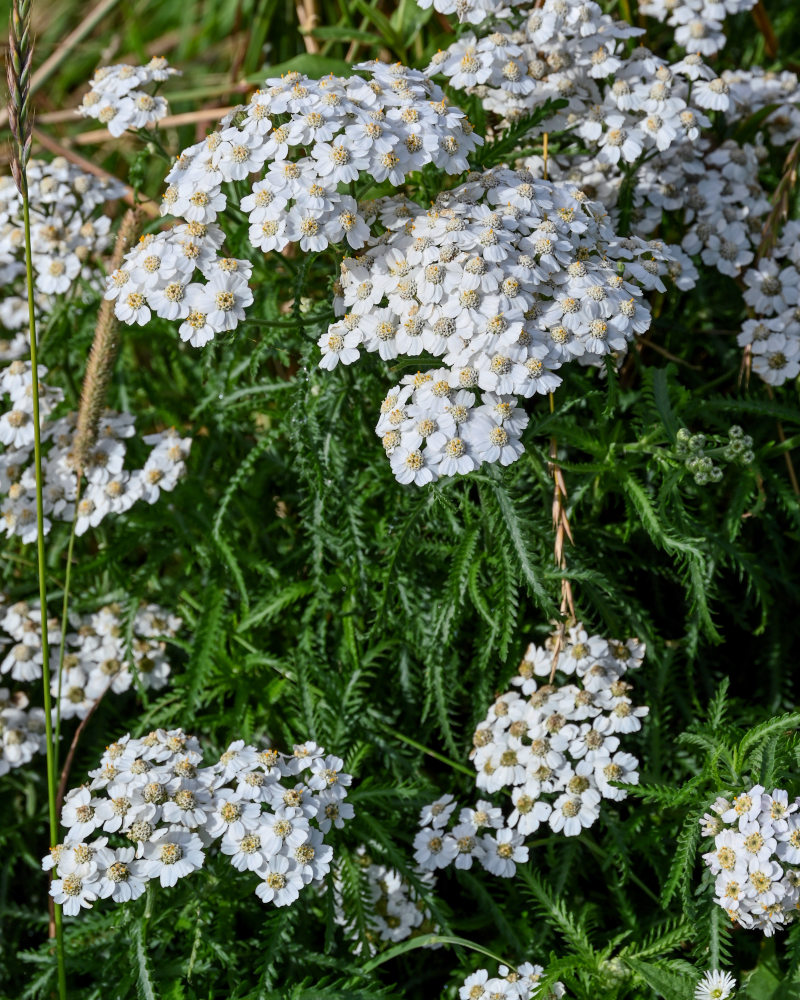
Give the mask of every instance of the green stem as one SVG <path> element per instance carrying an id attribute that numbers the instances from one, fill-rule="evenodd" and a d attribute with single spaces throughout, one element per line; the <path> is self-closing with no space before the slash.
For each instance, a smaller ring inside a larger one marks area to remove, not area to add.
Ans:
<path id="1" fill-rule="evenodd" d="M 25 165 L 20 164 L 25 244 L 27 292 L 28 296 L 33 418 L 34 426 L 34 454 L 36 495 L 38 576 L 41 618 L 43 662 L 42 666 L 45 724 L 50 843 L 53 847 L 58 841 L 58 818 L 56 812 L 56 790 L 57 784 L 53 736 L 46 592 L 46 570 L 44 538 L 43 487 L 37 348 L 29 198 Z M 54 904 L 59 996 L 61 1000 L 66 1000 L 66 979 L 61 906 Z"/>
<path id="2" fill-rule="evenodd" d="M 68 613 L 74 542 L 76 535 L 76 528 L 81 491 L 82 477 L 79 471 L 77 479 L 77 485 L 75 501 L 75 510 L 72 522 L 67 552 L 65 576 L 63 591 L 63 598 L 61 624 L 61 631 L 58 666 L 56 717 L 54 751 L 54 771 L 58 774 L 59 766 L 60 734 L 61 728 L 61 706 L 63 671 L 65 652 L 66 636 L 68 625 Z"/>
<path id="3" fill-rule="evenodd" d="M 383 726 L 385 732 L 430 756 L 469 776 L 474 779 L 475 775 L 475 771 L 458 762 L 451 759 L 388 726 Z"/>
<path id="4" fill-rule="evenodd" d="M 464 947 L 488 957 L 500 964 L 514 969 L 514 965 L 502 957 L 478 944 L 457 936 L 434 934 L 427 934 L 407 940 L 391 948 L 365 963 L 363 969 L 364 973 L 369 973 L 379 966 L 411 950 L 441 944 L 447 944 Z"/>

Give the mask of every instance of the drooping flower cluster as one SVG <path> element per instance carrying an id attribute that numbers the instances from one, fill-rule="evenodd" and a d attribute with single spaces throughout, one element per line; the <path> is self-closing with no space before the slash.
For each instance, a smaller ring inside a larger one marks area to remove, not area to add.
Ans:
<path id="1" fill-rule="evenodd" d="M 82 615 L 72 613 L 65 643 L 64 670 L 61 683 L 61 717 L 65 719 L 85 717 L 96 700 L 108 690 L 118 695 L 128 690 L 135 679 L 146 688 L 159 689 L 165 686 L 170 672 L 165 640 L 176 635 L 182 624 L 181 619 L 156 605 L 144 604 L 133 615 L 128 645 L 126 622 L 121 606 L 111 603 L 90 614 Z M 0 601 L 0 672 L 17 682 L 28 683 L 41 679 L 43 662 L 41 612 L 38 602 L 21 601 L 10 605 Z M 59 692 L 58 673 L 61 637 L 60 622 L 53 617 L 47 620 L 53 695 L 57 697 Z"/>
<path id="2" fill-rule="evenodd" d="M 770 936 L 794 920 L 800 903 L 800 797 L 790 801 L 786 790 L 775 789 L 769 795 L 760 784 L 729 799 L 720 797 L 712 807 L 712 812 L 700 819 L 703 835 L 714 838 L 714 849 L 704 854 L 703 859 L 715 878 L 716 902 L 726 910 L 732 921 L 748 929 L 757 929 Z"/>
<path id="3" fill-rule="evenodd" d="M 491 874 L 506 878 L 514 877 L 517 865 L 528 860 L 528 848 L 523 845 L 524 833 L 513 830 L 511 822 L 507 825 L 501 809 L 486 801 L 479 800 L 475 806 L 460 809 L 457 823 L 448 830 L 448 825 L 457 807 L 452 795 L 447 794 L 422 809 L 420 817 L 421 828 L 414 841 L 415 859 L 422 868 L 432 871 L 453 864 L 458 869 L 470 869 L 475 861 Z"/>
<path id="4" fill-rule="evenodd" d="M 356 361 L 361 347 L 391 361 L 400 355 L 440 357 L 447 367 L 410 376 L 385 399 L 377 428 L 398 480 L 421 485 L 441 477 L 471 471 L 485 461 L 509 465 L 523 452 L 518 438 L 528 419 L 517 400 L 552 391 L 562 382 L 555 370 L 576 358 L 585 364 L 601 364 L 605 354 L 624 352 L 635 335 L 648 329 L 651 316 L 641 290 L 666 288 L 661 279 L 672 256 L 663 244 L 615 237 L 603 210 L 570 185 L 533 179 L 529 172 L 500 168 L 471 176 L 465 184 L 441 194 L 430 210 L 392 199 L 380 206 L 380 218 L 388 232 L 359 256 L 342 261 L 337 313 L 346 313 L 320 339 L 323 369 Z M 474 390 L 484 393 L 480 407 Z"/>
<path id="5" fill-rule="evenodd" d="M 29 699 L 25 693 L 18 691 L 13 694 L 6 688 L 0 688 L 0 777 L 6 774 L 12 769 L 27 764 L 36 753 L 44 753 L 46 747 L 45 734 L 45 714 L 43 709 L 36 707 L 29 707 Z"/>
<path id="6" fill-rule="evenodd" d="M 496 22 L 486 27 L 483 37 L 465 33 L 447 49 L 434 55 L 427 72 L 445 74 L 453 87 L 479 95 L 485 108 L 507 124 L 524 118 L 554 99 L 566 105 L 539 123 L 531 133 L 569 130 L 586 145 L 595 147 L 600 162 L 630 164 L 664 151 L 676 143 L 695 142 L 709 121 L 703 110 L 718 107 L 726 87 L 698 57 L 671 65 L 642 46 L 626 54 L 623 42 L 643 31 L 603 13 L 598 4 L 581 0 L 547 0 L 540 6 L 498 12 Z"/>
<path id="7" fill-rule="evenodd" d="M 641 665 L 646 647 L 635 638 L 622 642 L 588 634 L 579 624 L 570 629 L 559 652 L 552 637 L 542 648 L 531 644 L 512 683 L 514 689 L 500 695 L 474 734 L 473 763 L 477 772 L 476 786 L 487 793 L 509 790 L 514 808 L 508 819 L 508 827 L 523 839 L 547 822 L 553 832 L 575 837 L 597 820 L 602 800 L 622 801 L 628 792 L 618 784 L 638 784 L 638 759 L 620 748 L 620 737 L 639 730 L 649 708 L 634 706 L 625 674 Z M 549 680 L 554 669 L 577 682 L 539 683 L 536 678 Z"/>
<path id="8" fill-rule="evenodd" d="M 710 56 L 721 50 L 727 41 L 722 23 L 726 17 L 750 10 L 756 5 L 757 0 L 642 0 L 639 5 L 639 14 L 650 16 L 675 28 L 674 41 L 689 52 Z"/>
<path id="9" fill-rule="evenodd" d="M 320 251 L 333 242 L 361 248 L 371 234 L 357 197 L 339 192 L 342 184 L 353 190 L 366 178 L 369 184 L 386 180 L 398 187 L 407 175 L 430 163 L 450 174 L 466 170 L 467 156 L 481 141 L 461 111 L 447 104 L 442 92 L 420 71 L 374 62 L 355 67 L 369 75 L 313 80 L 296 73 L 267 81 L 248 103 L 223 118 L 220 129 L 181 153 L 169 174 L 161 210 L 186 221 L 144 241 L 127 255 L 124 266 L 110 277 L 107 297 L 116 299 L 115 314 L 126 323 L 147 323 L 152 312 L 169 320 L 181 320 L 180 336 L 194 346 L 203 346 L 217 333 L 235 329 L 253 299 L 247 283 L 253 264 L 221 255 L 225 234 L 217 220 L 230 199 L 249 217 L 249 240 L 256 252 L 280 251 L 293 242 L 306 252 Z M 240 201 L 230 185 L 247 180 L 247 194 Z"/>
<path id="10" fill-rule="evenodd" d="M 707 971 L 695 990 L 695 1000 L 726 1000 L 733 995 L 736 985 L 736 979 L 729 973 L 717 970 Z"/>
<path id="11" fill-rule="evenodd" d="M 68 915 L 74 915 L 100 898 L 123 902 L 139 897 L 152 878 L 167 888 L 202 866 L 213 844 L 237 871 L 253 873 L 260 881 L 254 892 L 265 902 L 281 907 L 293 903 L 305 886 L 320 883 L 329 870 L 334 850 L 323 839 L 333 825 L 340 829 L 354 810 L 345 800 L 352 777 L 342 771 L 343 762 L 312 743 L 296 745 L 291 756 L 235 741 L 212 766 L 202 766 L 203 757 L 197 739 L 180 730 L 157 730 L 138 740 L 127 735 L 107 748 L 89 783 L 66 794 L 61 819 L 69 833 L 42 862 L 45 869 L 56 869 L 50 892 Z M 108 838 L 127 845 L 114 847 Z"/>
<path id="12" fill-rule="evenodd" d="M 545 994 L 541 994 L 539 984 L 544 970 L 542 966 L 525 963 L 514 970 L 502 965 L 498 969 L 498 975 L 492 978 L 486 969 L 480 969 L 468 976 L 459 990 L 459 1000 L 535 1000 L 558 1000 L 565 996 L 565 987 L 559 981 Z"/>
<path id="13" fill-rule="evenodd" d="M 744 274 L 744 298 L 755 314 L 755 318 L 745 320 L 737 342 L 750 350 L 753 370 L 769 385 L 778 386 L 800 375 L 800 249 L 797 241 L 800 236 L 800 222 L 791 219 L 786 225 L 777 244 L 769 255 Z"/>
<path id="14" fill-rule="evenodd" d="M 163 491 L 173 491 L 184 472 L 192 439 L 182 437 L 173 429 L 143 436 L 143 442 L 152 447 L 143 467 L 132 470 L 124 469 L 127 447 L 126 441 L 135 435 L 134 416 L 108 411 L 101 420 L 100 434 L 84 470 L 84 486 L 76 508 L 78 478 L 73 463 L 76 416 L 72 413 L 53 419 L 53 411 L 63 397 L 62 391 L 39 382 L 41 429 L 44 448 L 43 467 L 45 533 L 50 530 L 52 520 L 71 522 L 76 517 L 76 534 L 81 535 L 109 515 L 124 513 L 139 500 L 155 504 Z M 5 495 L 0 511 L 2 515 L 0 526 L 8 537 L 19 536 L 25 544 L 36 540 L 35 472 L 33 465 L 34 432 L 31 363 L 16 360 L 0 371 L 0 397 L 10 397 L 9 407 L 0 416 L 0 441 L 5 447 L 0 456 L 0 494 Z M 41 381 L 48 372 L 40 364 L 38 373 Z"/>
<path id="15" fill-rule="evenodd" d="M 165 58 L 156 56 L 144 65 L 119 64 L 97 68 L 93 77 L 90 90 L 86 93 L 77 110 L 80 115 L 96 119 L 109 130 L 112 136 L 119 137 L 128 129 L 142 129 L 154 124 L 168 114 L 168 105 L 165 98 L 154 93 L 160 84 L 180 72 L 169 66 Z"/>
<path id="16" fill-rule="evenodd" d="M 60 157 L 48 162 L 32 159 L 27 168 L 31 222 L 32 259 L 35 281 L 35 305 L 39 315 L 46 315 L 52 309 L 58 295 L 75 294 L 83 283 L 99 289 L 102 285 L 98 263 L 110 243 L 111 218 L 97 211 L 104 202 L 120 197 L 124 189 L 117 181 L 96 178 Z M 21 197 L 12 178 L 0 177 L 0 279 L 3 289 L 0 299 L 0 361 L 14 360 L 27 354 L 28 303 L 25 282 L 24 227 Z"/>
<path id="17" fill-rule="evenodd" d="M 437 931 L 430 912 L 416 890 L 396 869 L 375 862 L 363 845 L 357 849 L 356 858 L 366 882 L 370 905 L 368 912 L 369 928 L 367 939 L 370 954 L 376 954 L 381 943 L 398 943 L 411 937 Z M 332 885 L 334 896 L 334 912 L 336 924 L 343 927 L 348 937 L 354 938 L 353 953 L 360 956 L 363 950 L 363 941 L 359 940 L 352 921 L 348 918 L 343 898 L 341 870 L 334 864 Z M 433 889 L 436 878 L 428 871 L 420 870 L 415 873 L 421 882 Z"/>

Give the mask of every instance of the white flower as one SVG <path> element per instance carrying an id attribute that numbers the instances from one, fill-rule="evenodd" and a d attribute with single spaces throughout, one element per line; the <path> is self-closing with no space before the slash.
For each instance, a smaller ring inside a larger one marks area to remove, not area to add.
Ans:
<path id="1" fill-rule="evenodd" d="M 162 828 L 154 832 L 149 842 L 144 845 L 144 860 L 143 869 L 149 878 L 159 878 L 162 887 L 174 886 L 179 878 L 183 878 L 202 866 L 205 861 L 200 838 L 196 834 L 179 829 L 170 830 Z"/>
<path id="2" fill-rule="evenodd" d="M 695 989 L 695 1000 L 725 1000 L 732 995 L 736 985 L 736 980 L 730 973 L 719 971 L 708 971 Z"/>
<path id="3" fill-rule="evenodd" d="M 258 873 L 262 880 L 255 891 L 261 900 L 265 902 L 270 902 L 279 907 L 291 904 L 296 900 L 303 885 L 302 869 L 283 855 L 274 855 Z"/>

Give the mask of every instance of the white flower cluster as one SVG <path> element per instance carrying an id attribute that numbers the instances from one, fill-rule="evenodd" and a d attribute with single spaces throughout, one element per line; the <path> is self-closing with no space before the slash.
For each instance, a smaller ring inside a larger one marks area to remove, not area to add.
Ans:
<path id="1" fill-rule="evenodd" d="M 598 4 L 581 0 L 547 0 L 528 12 L 518 27 L 501 19 L 483 38 L 468 33 L 434 56 L 427 72 L 445 74 L 456 89 L 464 89 L 480 97 L 485 108 L 509 123 L 531 114 L 551 99 L 566 101 L 566 106 L 538 124 L 533 132 L 569 130 L 585 144 L 596 147 L 600 162 L 630 164 L 653 156 L 677 143 L 695 142 L 709 122 L 703 109 L 727 106 L 727 86 L 696 55 L 672 65 L 641 46 L 626 54 L 622 41 L 643 32 L 602 12 Z"/>
<path id="2" fill-rule="evenodd" d="M 744 322 L 737 342 L 742 346 L 749 346 L 752 359 L 752 368 L 767 384 L 777 386 L 796 378 L 800 372 L 800 243 L 800 222 L 792 220 L 786 224 L 778 242 L 768 257 L 761 259 L 756 266 L 744 273 L 744 300 L 756 316 Z"/>
<path id="3" fill-rule="evenodd" d="M 423 9 L 428 9 L 432 6 L 439 13 L 450 15 L 455 14 L 461 22 L 477 24 L 509 8 L 528 4 L 530 0 L 505 0 L 501 3 L 496 0 L 416 0 L 417 6 Z"/>
<path id="4" fill-rule="evenodd" d="M 454 864 L 457 869 L 470 869 L 476 860 L 491 874 L 505 878 L 512 878 L 516 872 L 516 866 L 528 861 L 528 848 L 523 845 L 524 835 L 512 829 L 511 822 L 507 827 L 502 811 L 487 801 L 479 800 L 474 808 L 468 807 L 460 809 L 457 823 L 448 831 L 447 826 L 457 806 L 452 795 L 447 794 L 422 809 L 420 817 L 421 829 L 414 839 L 415 859 L 422 868 L 430 871 Z M 485 829 L 491 832 L 480 834 Z"/>
<path id="5" fill-rule="evenodd" d="M 260 880 L 255 892 L 263 901 L 280 907 L 293 903 L 306 885 L 320 883 L 329 870 L 334 850 L 323 839 L 333 825 L 340 829 L 354 810 L 345 800 L 352 777 L 342 771 L 343 761 L 311 742 L 295 746 L 291 756 L 234 741 L 214 765 L 204 767 L 198 741 L 180 729 L 169 731 L 157 730 L 138 740 L 127 735 L 107 748 L 89 784 L 69 792 L 65 798 L 61 819 L 69 834 L 43 861 L 43 868 L 57 870 L 50 892 L 68 915 L 74 915 L 100 897 L 124 902 L 141 896 L 149 879 L 158 879 L 163 887 L 172 886 L 204 864 L 206 852 L 216 841 L 236 871 L 251 872 Z M 86 840 L 99 832 L 126 839 L 134 846 L 113 847 L 106 835 Z"/>
<path id="6" fill-rule="evenodd" d="M 124 189 L 119 182 L 97 178 L 60 157 L 48 162 L 32 159 L 27 168 L 31 221 L 32 261 L 35 280 L 35 304 L 39 315 L 46 315 L 56 302 L 55 296 L 75 291 L 83 282 L 100 288 L 98 260 L 109 247 L 111 218 L 96 212 L 104 202 L 120 197 Z M 27 354 L 28 303 L 25 283 L 24 228 L 21 197 L 12 178 L 8 176 L 0 178 L 0 281 L 4 289 L 0 300 L 0 361 L 14 360 Z"/>
<path id="7" fill-rule="evenodd" d="M 800 902 L 800 797 L 790 802 L 787 791 L 778 789 L 767 795 L 763 786 L 757 785 L 729 800 L 720 796 L 712 807 L 712 812 L 700 819 L 703 835 L 714 837 L 714 849 L 702 856 L 715 878 L 716 901 L 729 915 L 732 921 L 748 929 L 760 929 L 767 937 L 794 920 Z"/>
<path id="8" fill-rule="evenodd" d="M 509 465 L 524 451 L 518 439 L 529 418 L 515 403 L 534 394 L 552 392 L 562 381 L 554 371 L 570 360 L 599 365 L 606 354 L 625 351 L 634 335 L 649 329 L 651 314 L 641 290 L 665 289 L 662 279 L 673 256 L 662 243 L 615 237 L 603 210 L 571 186 L 534 179 L 529 171 L 500 168 L 469 176 L 465 184 L 441 194 L 430 210 L 393 198 L 379 206 L 381 221 L 388 231 L 359 256 L 342 261 L 339 294 L 333 303 L 341 318 L 318 340 L 323 353 L 319 366 L 328 369 L 357 360 L 360 346 L 388 361 L 402 355 L 440 357 L 447 368 L 410 375 L 384 401 L 377 428 L 398 481 L 421 485 L 445 476 L 472 471 L 485 461 Z M 477 406 L 476 388 L 483 392 L 482 406 Z"/>
<path id="9" fill-rule="evenodd" d="M 47 450 L 43 457 L 45 532 L 49 532 L 52 520 L 71 522 L 76 519 L 76 534 L 81 535 L 109 515 L 124 513 L 139 500 L 155 504 L 163 491 L 172 491 L 185 470 L 191 439 L 180 437 L 174 429 L 143 436 L 142 441 L 152 447 L 143 468 L 130 470 L 124 468 L 128 440 L 136 433 L 132 414 L 107 411 L 101 421 L 100 434 L 84 473 L 84 487 L 76 508 L 78 480 L 72 461 L 76 416 L 74 412 L 51 420 L 52 411 L 63 398 L 62 390 L 39 383 L 42 441 Z M 5 447 L 0 454 L 0 495 L 5 495 L 0 511 L 0 527 L 8 537 L 19 536 L 25 544 L 35 541 L 37 531 L 35 477 L 33 462 L 34 431 L 31 363 L 16 360 L 0 371 L 0 397 L 10 396 L 10 408 L 0 415 L 0 441 Z M 40 364 L 38 375 L 43 380 L 48 370 Z"/>
<path id="10" fill-rule="evenodd" d="M 147 64 L 138 66 L 120 64 L 97 68 L 89 88 L 77 110 L 81 116 L 96 119 L 109 130 L 112 136 L 119 137 L 128 129 L 142 129 L 154 124 L 168 114 L 168 104 L 164 97 L 149 93 L 145 88 L 155 89 L 172 75 L 180 74 L 178 70 L 171 68 L 164 57 L 155 56 Z"/>
<path id="11" fill-rule="evenodd" d="M 640 14 L 652 17 L 675 28 L 674 42 L 692 53 L 710 56 L 721 50 L 727 43 L 722 21 L 727 17 L 753 9 L 758 0 L 641 0 L 639 7 Z"/>
<path id="12" fill-rule="evenodd" d="M 262 254 L 298 242 L 302 251 L 320 251 L 332 243 L 346 242 L 353 248 L 362 247 L 371 234 L 365 217 L 354 195 L 340 193 L 340 185 L 349 185 L 352 192 L 359 181 L 402 183 L 407 174 L 431 163 L 450 174 L 467 169 L 467 156 L 481 141 L 461 111 L 447 104 L 443 94 L 424 74 L 398 64 L 390 66 L 376 61 L 356 67 L 369 75 L 313 80 L 296 73 L 268 81 L 249 103 L 224 117 L 221 129 L 181 153 L 168 175 L 162 210 L 186 221 L 146 240 L 127 255 L 124 266 L 110 277 L 107 297 L 116 299 L 115 314 L 126 323 L 147 323 L 152 312 L 171 321 L 181 319 L 180 336 L 194 346 L 203 346 L 217 333 L 235 329 L 253 298 L 247 283 L 253 264 L 219 255 L 225 236 L 216 219 L 236 193 L 223 185 L 247 181 L 247 195 L 233 202 L 248 216 L 250 244 Z M 192 281 L 196 268 L 205 281 Z"/>
<path id="13" fill-rule="evenodd" d="M 544 970 L 542 966 L 525 963 L 515 970 L 503 965 L 499 966 L 497 977 L 490 977 L 487 969 L 480 969 L 468 976 L 459 990 L 459 1000 L 535 1000 L 558 1000 L 565 996 L 565 987 L 559 982 L 546 994 L 541 994 L 539 983 Z"/>
<path id="14" fill-rule="evenodd" d="M 759 111 L 764 111 L 763 124 L 771 142 L 777 146 L 784 146 L 800 138 L 800 84 L 797 74 L 789 71 L 776 72 L 766 71 L 759 66 L 748 69 L 726 70 L 721 74 L 731 100 L 731 108 L 739 119 L 747 118 Z"/>
<path id="15" fill-rule="evenodd" d="M 736 979 L 729 973 L 717 970 L 707 971 L 695 990 L 695 1000 L 727 1000 L 732 996 L 736 986 Z"/>
<path id="16" fill-rule="evenodd" d="M 362 844 L 357 850 L 355 858 L 363 873 L 371 906 L 369 910 L 370 929 L 367 936 L 370 954 L 376 954 L 381 943 L 398 943 L 411 937 L 436 931 L 430 912 L 416 891 L 396 869 L 375 862 Z M 334 913 L 336 923 L 344 928 L 346 934 L 353 936 L 353 926 L 347 915 L 343 901 L 341 872 L 335 864 L 333 871 Z M 433 889 L 436 878 L 428 871 L 418 870 L 416 874 L 421 882 Z M 362 942 L 358 941 L 353 947 L 353 954 L 362 955 Z"/>
<path id="17" fill-rule="evenodd" d="M 489 794 L 509 788 L 514 808 L 507 823 L 523 839 L 547 822 L 553 832 L 575 837 L 599 818 L 601 800 L 622 801 L 628 793 L 617 784 L 638 784 L 638 759 L 620 749 L 620 736 L 640 730 L 649 708 L 634 706 L 625 674 L 641 665 L 646 648 L 636 638 L 622 642 L 588 634 L 579 623 L 570 629 L 556 658 L 553 637 L 542 648 L 531 644 L 512 683 L 516 689 L 500 695 L 474 734 L 473 762 L 477 772 L 476 786 Z M 554 668 L 566 676 L 574 675 L 580 683 L 539 684 L 535 678 L 549 678 Z"/>
<path id="18" fill-rule="evenodd" d="M 61 687 L 61 717 L 65 719 L 85 717 L 98 697 L 109 690 L 118 695 L 128 690 L 136 677 L 145 688 L 160 689 L 166 685 L 170 669 L 164 640 L 177 634 L 182 624 L 181 619 L 153 604 L 143 604 L 134 615 L 129 646 L 126 637 L 126 624 L 119 604 L 110 604 L 91 614 L 70 616 L 70 629 L 66 634 L 64 666 Z M 10 606 L 0 600 L 0 672 L 19 682 L 27 683 L 41 679 L 43 664 L 41 610 L 37 602 L 17 602 Z M 58 672 L 61 637 L 60 622 L 54 618 L 47 620 L 53 695 L 59 694 Z"/>
<path id="19" fill-rule="evenodd" d="M 18 691 L 13 694 L 6 688 L 0 688 L 0 776 L 7 774 L 11 769 L 25 765 L 38 753 L 44 753 L 46 748 L 45 729 L 45 714 L 43 709 L 36 707 L 29 707 L 29 700 L 26 694 Z"/>

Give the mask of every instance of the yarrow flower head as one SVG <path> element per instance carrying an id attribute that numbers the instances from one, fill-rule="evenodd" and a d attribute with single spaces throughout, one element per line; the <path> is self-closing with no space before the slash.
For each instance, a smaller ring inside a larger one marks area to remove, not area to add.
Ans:
<path id="1" fill-rule="evenodd" d="M 109 130 L 112 136 L 118 137 L 129 129 L 140 129 L 153 125 L 168 114 L 168 105 L 165 98 L 154 93 L 155 89 L 172 75 L 180 74 L 178 70 L 171 68 L 164 57 L 155 56 L 147 64 L 137 66 L 122 64 L 101 67 L 96 70 L 90 86 L 77 110 L 80 115 L 96 119 Z"/>
<path id="2" fill-rule="evenodd" d="M 463 112 L 447 104 L 443 92 L 419 71 L 375 61 L 355 67 L 367 76 L 309 78 L 296 73 L 268 80 L 247 104 L 226 115 L 216 132 L 181 153 L 168 175 L 161 211 L 184 221 L 163 233 L 148 236 L 128 254 L 123 267 L 109 279 L 107 296 L 116 299 L 115 313 L 124 323 L 145 325 L 153 313 L 169 320 L 181 320 L 180 337 L 200 348 L 218 333 L 234 330 L 254 299 L 248 285 L 252 263 L 225 255 L 222 213 L 231 199 L 249 218 L 249 238 L 255 256 L 296 243 L 303 252 L 316 252 L 340 242 L 358 250 L 371 237 L 366 214 L 355 198 L 339 189 L 366 178 L 399 186 L 407 175 L 431 163 L 447 173 L 458 174 L 467 168 L 467 155 L 484 141 L 476 135 Z M 246 182 L 247 194 L 239 200 L 233 182 Z"/>
<path id="3" fill-rule="evenodd" d="M 45 714 L 43 709 L 36 707 L 29 707 L 29 700 L 26 694 L 20 691 L 13 694 L 6 688 L 0 688 L 0 776 L 7 774 L 10 770 L 27 764 L 36 754 L 45 752 Z"/>
<path id="4" fill-rule="evenodd" d="M 544 970 L 542 966 L 526 962 L 516 969 L 500 966 L 496 977 L 491 977 L 486 969 L 480 969 L 467 976 L 459 990 L 459 1000 L 494 1000 L 494 998 L 506 998 L 514 1000 L 559 1000 L 566 995 L 565 986 L 557 981 L 546 994 L 542 994 L 539 986 Z"/>
<path id="5" fill-rule="evenodd" d="M 519 436 L 529 420 L 520 404 L 525 398 L 554 391 L 562 381 L 556 370 L 572 359 L 601 366 L 606 355 L 620 356 L 634 336 L 650 327 L 650 313 L 641 289 L 664 288 L 659 276 L 666 273 L 671 256 L 664 244 L 616 238 L 601 206 L 589 202 L 574 186 L 534 179 L 529 172 L 500 168 L 470 175 L 466 183 L 440 195 L 428 211 L 396 198 L 380 203 L 378 211 L 387 233 L 371 242 L 365 252 L 342 261 L 336 310 L 343 315 L 320 339 L 323 369 L 354 362 L 362 348 L 388 360 L 401 356 L 435 355 L 447 366 L 409 376 L 385 397 L 377 427 L 397 480 L 418 485 L 475 469 L 484 461 L 511 465 L 523 451 Z"/>
<path id="6" fill-rule="evenodd" d="M 635 638 L 623 642 L 589 634 L 577 623 L 564 638 L 551 637 L 543 648 L 530 644 L 511 689 L 498 698 L 474 734 L 472 760 L 477 772 L 476 787 L 488 795 L 510 789 L 513 809 L 506 819 L 502 810 L 485 800 L 458 813 L 456 826 L 447 828 L 455 807 L 450 795 L 424 808 L 420 818 L 421 829 L 414 841 L 416 863 L 430 870 L 454 864 L 456 868 L 470 868 L 475 861 L 499 877 L 513 877 L 517 865 L 529 859 L 524 840 L 546 822 L 553 832 L 575 837 L 597 820 L 602 800 L 622 801 L 628 794 L 623 786 L 638 783 L 638 759 L 619 748 L 622 735 L 638 731 L 649 709 L 635 706 L 630 697 L 631 686 L 624 678 L 627 672 L 640 666 L 646 647 Z M 550 681 L 559 672 L 564 678 L 574 675 L 579 684 Z"/>
<path id="7" fill-rule="evenodd" d="M 263 901 L 279 907 L 291 904 L 307 884 L 320 884 L 329 870 L 334 851 L 324 840 L 332 825 L 340 829 L 353 814 L 353 807 L 345 801 L 352 778 L 343 771 L 343 762 L 314 744 L 297 745 L 291 755 L 234 741 L 214 764 L 205 766 L 198 741 L 181 729 L 155 731 L 137 740 L 127 734 L 107 748 L 97 769 L 89 773 L 90 782 L 66 794 L 61 819 L 68 835 L 43 861 L 43 868 L 55 870 L 50 892 L 70 916 L 92 906 L 97 897 L 122 902 L 139 897 L 151 879 L 169 888 L 204 865 L 210 849 L 229 858 L 236 871 L 252 872 L 259 880 L 255 892 Z M 122 846 L 109 845 L 109 838 Z"/>
<path id="8" fill-rule="evenodd" d="M 38 317 L 46 317 L 58 302 L 60 296 L 74 293 L 83 286 L 98 290 L 102 288 L 100 263 L 111 242 L 111 218 L 100 211 L 103 203 L 123 196 L 124 186 L 116 180 L 99 178 L 73 165 L 61 156 L 49 162 L 33 159 L 26 165 L 31 221 L 32 261 L 34 276 L 35 309 Z M 0 177 L 0 273 L 3 289 L 0 299 L 0 362 L 24 358 L 28 353 L 28 307 L 25 280 L 25 245 L 22 200 L 12 177 Z"/>
<path id="9" fill-rule="evenodd" d="M 800 901 L 800 798 L 790 799 L 786 790 L 774 789 L 770 795 L 760 784 L 729 798 L 719 798 L 712 807 L 712 814 L 700 820 L 704 835 L 714 837 L 714 848 L 703 855 L 703 860 L 715 878 L 716 903 L 726 910 L 732 921 L 745 928 L 761 930 L 768 938 L 794 920 Z M 719 978 L 727 974 L 712 973 Z"/>
<path id="10" fill-rule="evenodd" d="M 61 696 L 60 709 L 62 719 L 83 719 L 98 698 L 108 691 L 118 695 L 129 690 L 135 677 L 144 688 L 158 690 L 167 684 L 171 668 L 166 652 L 165 640 L 176 635 L 181 626 L 181 619 L 155 605 L 142 605 L 134 615 L 129 645 L 127 640 L 125 619 L 121 605 L 112 604 L 86 615 L 71 614 L 64 644 L 65 654 L 62 681 L 58 683 L 59 650 L 61 639 L 60 621 L 53 619 L 48 620 L 53 696 Z M 17 682 L 32 682 L 41 678 L 43 663 L 41 610 L 37 602 L 17 602 L 10 605 L 0 601 L 0 672 Z"/>
<path id="11" fill-rule="evenodd" d="M 361 844 L 353 855 L 365 884 L 370 904 L 366 911 L 370 931 L 365 941 L 359 934 L 353 921 L 348 917 L 344 903 L 341 868 L 335 864 L 333 870 L 334 913 L 336 922 L 353 942 L 353 954 L 361 955 L 367 946 L 369 954 L 375 954 L 382 943 L 398 943 L 409 938 L 438 931 L 430 912 L 416 890 L 397 870 L 377 862 Z M 435 875 L 419 867 L 414 873 L 420 882 L 431 890 L 435 887 Z"/>
<path id="12" fill-rule="evenodd" d="M 75 521 L 77 536 L 96 526 L 108 515 L 125 513 L 137 500 L 155 504 L 162 492 L 173 491 L 184 472 L 192 439 L 182 437 L 173 429 L 146 435 L 142 439 L 151 449 L 143 468 L 131 470 L 125 468 L 126 441 L 135 434 L 134 418 L 131 414 L 108 411 L 100 418 L 99 434 L 84 470 L 84 487 L 78 500 L 78 475 L 74 467 L 75 413 L 56 417 L 54 411 L 63 398 L 63 392 L 42 382 L 48 369 L 38 366 L 41 430 L 46 449 L 43 462 L 45 532 L 49 532 L 52 520 Z M 0 454 L 0 495 L 6 495 L 0 507 L 0 527 L 8 537 L 19 536 L 23 542 L 30 543 L 36 540 L 36 483 L 33 466 L 33 436 L 32 370 L 30 362 L 16 360 L 0 371 L 0 400 L 9 399 L 8 409 L 0 415 L 0 441 L 5 447 Z"/>

